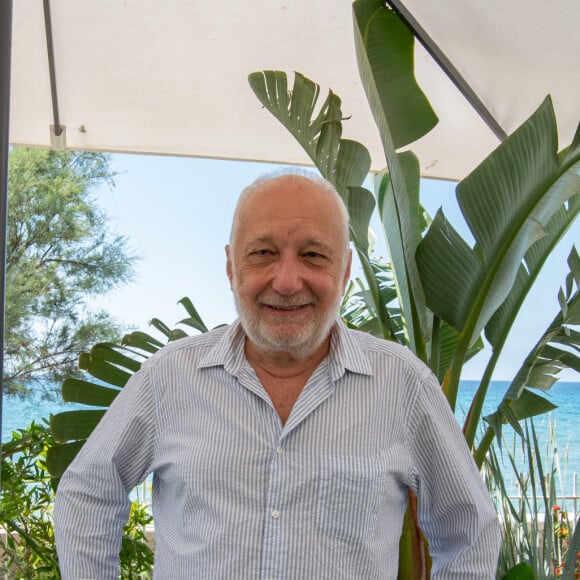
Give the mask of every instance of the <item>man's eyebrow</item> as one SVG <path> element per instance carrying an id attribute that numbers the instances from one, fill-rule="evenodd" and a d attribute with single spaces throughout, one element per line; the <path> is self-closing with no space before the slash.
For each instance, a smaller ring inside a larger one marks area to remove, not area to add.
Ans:
<path id="1" fill-rule="evenodd" d="M 261 237 L 253 238 L 251 239 L 246 242 L 245 246 L 246 248 L 250 248 L 261 245 L 262 244 L 266 244 L 273 243 L 273 239 L 272 236 L 259 236 Z"/>
<path id="2" fill-rule="evenodd" d="M 332 246 L 324 241 L 317 238 L 313 238 L 306 240 L 303 246 L 314 247 L 323 250 L 327 253 L 332 252 Z"/>
<path id="3" fill-rule="evenodd" d="M 332 246 L 319 238 L 306 238 L 299 246 L 303 248 L 308 247 L 312 247 L 316 249 L 322 250 L 326 253 L 332 252 Z M 245 245 L 245 249 L 252 249 L 263 244 L 275 244 L 274 237 L 270 235 L 264 235 L 248 240 Z"/>

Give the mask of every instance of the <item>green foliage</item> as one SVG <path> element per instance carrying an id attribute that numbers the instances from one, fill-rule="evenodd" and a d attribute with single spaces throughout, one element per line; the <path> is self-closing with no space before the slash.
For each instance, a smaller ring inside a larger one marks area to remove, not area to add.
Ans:
<path id="1" fill-rule="evenodd" d="M 567 260 L 571 271 L 566 277 L 564 287 L 559 291 L 558 296 L 561 309 L 549 325 L 523 362 L 495 412 L 485 417 L 488 427 L 475 452 L 476 464 L 481 465 L 495 435 L 501 446 L 501 433 L 503 424 L 510 424 L 516 432 L 523 436 L 519 423 L 523 419 L 543 414 L 556 408 L 551 402 L 527 388 L 543 391 L 550 389 L 557 380 L 559 373 L 564 369 L 569 368 L 580 371 L 580 360 L 577 355 L 580 350 L 580 333 L 575 329 L 580 323 L 580 260 L 574 247 Z M 479 401 L 477 395 L 474 404 Z"/>
<path id="2" fill-rule="evenodd" d="M 147 577 L 149 578 L 153 568 L 154 560 L 154 550 L 152 546 L 152 540 L 147 536 L 146 531 L 147 526 L 151 525 L 153 521 L 150 509 L 150 506 L 134 501 L 131 506 L 129 519 L 124 529 L 122 540 L 120 555 L 120 574 L 121 578 L 129 580 L 142 580 Z"/>
<path id="3" fill-rule="evenodd" d="M 14 579 L 27 578 L 51 579 L 60 578 L 52 528 L 52 507 L 54 496 L 50 476 L 45 467 L 44 460 L 47 446 L 51 444 L 51 435 L 47 426 L 33 423 L 27 428 L 14 433 L 12 439 L 2 446 L 2 492 L 0 514 L 0 525 L 7 534 L 0 536 L 0 548 L 4 554 L 4 572 Z"/>
<path id="4" fill-rule="evenodd" d="M 504 443 L 500 451 L 498 443 L 492 445 L 484 464 L 484 476 L 490 492 L 495 501 L 502 524 L 503 536 L 497 574 L 497 578 L 534 578 L 541 580 L 559 577 L 564 569 L 564 562 L 568 556 L 571 562 L 568 569 L 573 571 L 570 578 L 574 578 L 574 570 L 578 550 L 575 542 L 580 541 L 580 528 L 573 529 L 575 522 L 569 520 L 564 504 L 557 502 L 557 483 L 561 478 L 561 468 L 556 441 L 554 424 L 549 421 L 545 443 L 541 443 L 532 418 L 523 422 L 524 438 L 515 433 L 511 444 Z M 517 484 L 519 497 L 514 497 L 513 482 Z"/>
<path id="5" fill-rule="evenodd" d="M 6 533 L 0 535 L 0 550 L 3 554 L 1 571 L 14 580 L 33 578 L 51 580 L 60 578 L 53 528 L 54 479 L 47 470 L 46 461 L 47 449 L 54 443 L 47 422 L 41 426 L 33 422 L 28 428 L 12 433 L 12 439 L 2 445 L 2 494 L 0 502 L 0 529 Z M 153 568 L 153 552 L 151 543 L 146 537 L 145 528 L 153 521 L 148 506 L 135 500 L 131 507 L 131 514 L 123 533 L 121 555 L 121 570 L 123 578 L 141 578 Z"/>
<path id="6" fill-rule="evenodd" d="M 37 376 L 57 382 L 75 373 L 77 356 L 94 341 L 119 336 L 121 332 L 117 323 L 108 314 L 90 309 L 90 299 L 132 279 L 135 258 L 129 250 L 125 238 L 112 234 L 107 227 L 107 217 L 94 201 L 97 189 L 105 185 L 112 186 L 114 174 L 111 170 L 109 156 L 97 153 L 15 148 L 10 152 L 7 234 L 6 311 L 5 320 L 5 390 L 10 393 L 26 391 L 25 383 Z"/>

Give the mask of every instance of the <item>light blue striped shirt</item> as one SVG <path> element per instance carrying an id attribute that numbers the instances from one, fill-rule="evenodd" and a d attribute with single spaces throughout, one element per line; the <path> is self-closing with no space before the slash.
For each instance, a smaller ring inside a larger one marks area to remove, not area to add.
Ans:
<path id="1" fill-rule="evenodd" d="M 212 579 L 285 580 L 396 579 L 399 540 L 408 487 L 418 496 L 420 521 L 433 553 L 433 578 L 494 579 L 499 545 L 499 528 L 496 513 L 457 424 L 434 376 L 405 347 L 334 325 L 330 353 L 310 377 L 284 426 L 244 354 L 245 335 L 238 321 L 231 326 L 175 342 L 149 359 L 121 392 L 60 482 L 55 508 L 55 532 L 63 580 L 117 579 L 121 531 L 129 512 L 128 491 L 153 472 L 153 509 L 156 545 L 154 578 L 171 580 Z"/>

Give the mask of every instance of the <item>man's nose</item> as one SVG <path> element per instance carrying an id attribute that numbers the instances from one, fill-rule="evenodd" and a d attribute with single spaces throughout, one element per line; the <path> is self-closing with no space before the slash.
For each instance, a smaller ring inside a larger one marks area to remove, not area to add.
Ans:
<path id="1" fill-rule="evenodd" d="M 304 286 L 304 281 L 302 275 L 302 267 L 297 257 L 280 257 L 275 266 L 271 286 L 273 290 L 283 295 L 291 295 L 300 292 Z"/>

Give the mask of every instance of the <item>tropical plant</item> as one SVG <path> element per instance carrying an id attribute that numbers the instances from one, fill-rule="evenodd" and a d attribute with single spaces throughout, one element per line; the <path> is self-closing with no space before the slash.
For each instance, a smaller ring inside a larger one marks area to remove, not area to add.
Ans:
<path id="1" fill-rule="evenodd" d="M 23 578 L 60 578 L 52 528 L 52 506 L 54 495 L 50 482 L 50 477 L 44 465 L 44 457 L 51 438 L 48 426 L 33 423 L 27 428 L 13 433 L 12 439 L 2 445 L 2 495 L 0 505 L 0 525 L 5 533 L 0 536 L 0 548 L 3 553 L 3 572 L 16 579 Z"/>
<path id="2" fill-rule="evenodd" d="M 48 422 L 44 420 L 44 424 L 33 423 L 26 428 L 13 432 L 11 439 L 2 445 L 2 495 L 0 501 L 0 542 L 1 559 L 0 571 L 15 580 L 30 578 L 52 580 L 60 578 L 53 529 L 54 482 L 46 466 L 46 454 L 53 442 Z M 130 516 L 123 532 L 120 560 L 122 578 L 137 579 L 150 572 L 153 564 L 153 552 L 151 543 L 146 534 L 146 527 L 153 520 L 148 505 L 135 499 L 132 504 Z"/>
<path id="3" fill-rule="evenodd" d="M 569 567 L 574 572 L 570 577 L 575 577 L 577 563 L 574 557 L 579 553 L 575 543 L 580 542 L 580 528 L 568 519 L 564 504 L 559 504 L 557 498 L 566 494 L 557 487 L 561 472 L 560 460 L 555 435 L 555 424 L 548 420 L 545 442 L 538 436 L 533 419 L 526 419 L 522 425 L 524 438 L 514 431 L 511 444 L 506 442 L 503 435 L 501 449 L 497 441 L 492 443 L 484 463 L 484 477 L 491 495 L 495 502 L 502 525 L 503 538 L 498 566 L 497 578 L 502 578 L 519 564 L 521 574 L 525 566 L 531 579 L 542 580 L 562 576 L 569 556 L 571 560 Z"/>

